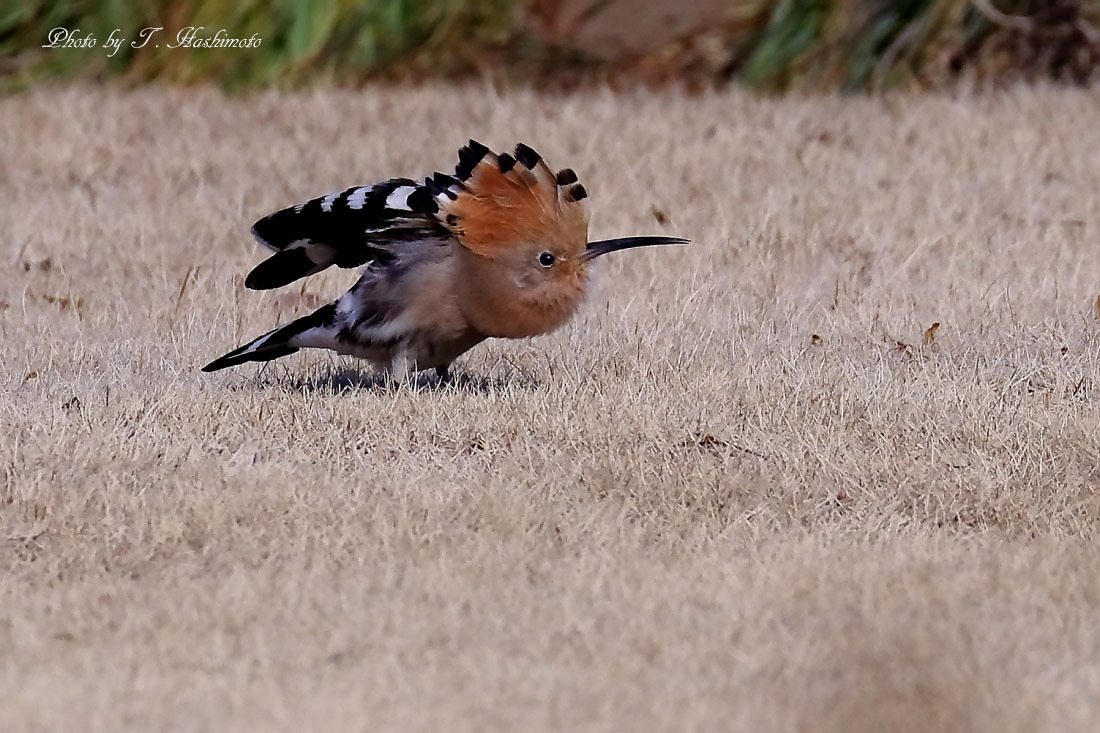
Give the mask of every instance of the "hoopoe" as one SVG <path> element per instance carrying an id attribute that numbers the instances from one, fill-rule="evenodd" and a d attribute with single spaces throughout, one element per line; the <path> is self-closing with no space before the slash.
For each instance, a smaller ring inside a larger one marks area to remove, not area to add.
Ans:
<path id="1" fill-rule="evenodd" d="M 244 284 L 257 291 L 280 287 L 335 265 L 344 269 L 367 265 L 357 283 L 339 299 L 255 339 L 202 367 L 209 372 L 253 361 L 268 361 L 308 348 L 322 348 L 367 359 L 396 379 L 406 379 L 410 371 L 433 368 L 445 379 L 451 361 L 487 338 L 523 338 L 548 333 L 562 325 L 574 314 L 588 292 L 592 262 L 605 253 L 646 245 L 687 244 L 686 239 L 656 236 L 587 241 L 586 191 L 569 168 L 555 174 L 532 148 L 520 143 L 511 154 L 496 155 L 474 139 L 461 149 L 454 177 L 439 173 L 420 182 L 397 177 L 373 186 L 352 187 L 271 214 L 254 223 L 252 236 L 275 253 L 251 271 Z"/>

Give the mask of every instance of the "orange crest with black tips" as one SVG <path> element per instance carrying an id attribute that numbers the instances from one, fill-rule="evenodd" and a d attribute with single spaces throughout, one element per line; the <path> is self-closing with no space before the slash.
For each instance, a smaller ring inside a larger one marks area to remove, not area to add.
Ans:
<path id="1" fill-rule="evenodd" d="M 552 242 L 583 254 L 587 238 L 587 214 L 581 201 L 588 195 L 572 170 L 565 169 L 555 175 L 537 152 L 522 143 L 516 146 L 514 155 L 493 153 L 485 146 L 472 139 L 459 153 L 459 163 L 454 177 L 438 174 L 426 180 L 425 184 L 439 205 L 438 219 L 464 247 L 479 256 L 491 259 L 520 242 Z"/>

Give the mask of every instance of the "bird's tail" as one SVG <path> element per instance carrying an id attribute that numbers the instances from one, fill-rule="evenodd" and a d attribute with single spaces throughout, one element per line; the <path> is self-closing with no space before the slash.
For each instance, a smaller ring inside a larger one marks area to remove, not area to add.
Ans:
<path id="1" fill-rule="evenodd" d="M 205 365 L 201 371 L 211 372 L 253 361 L 269 361 L 297 352 L 302 344 L 298 343 L 297 337 L 316 328 L 323 329 L 332 324 L 335 314 L 336 303 L 331 303 L 314 312 L 267 333 Z"/>

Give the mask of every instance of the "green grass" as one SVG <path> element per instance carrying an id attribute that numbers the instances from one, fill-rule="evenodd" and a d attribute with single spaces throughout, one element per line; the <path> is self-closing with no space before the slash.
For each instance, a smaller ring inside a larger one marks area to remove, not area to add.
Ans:
<path id="1" fill-rule="evenodd" d="M 137 4 L 106 0 L 95 2 L 48 2 L 44 0 L 18 0 L 0 15 L 0 62 L 11 71 L 9 83 L 24 85 L 45 78 L 101 78 L 119 76 L 133 80 L 159 79 L 187 83 L 214 81 L 230 89 L 277 83 L 291 84 L 324 77 L 345 81 L 381 74 L 458 73 L 473 68 L 478 51 L 505 40 L 509 31 L 514 0 L 387 0 L 373 3 L 350 0 L 283 0 L 279 2 L 234 2 L 230 0 L 166 0 Z M 111 59 L 103 49 L 41 49 L 51 29 L 61 27 L 95 33 L 101 44 L 116 27 L 124 39 L 136 39 L 141 28 L 163 26 L 161 47 L 131 48 L 126 42 Z M 259 50 L 192 49 L 168 48 L 179 30 L 187 26 L 204 27 L 206 36 L 224 28 L 227 36 L 245 38 L 256 34 L 263 40 Z"/>
<path id="2" fill-rule="evenodd" d="M 598 11 L 568 32 L 547 35 L 527 21 L 522 0 L 251 0 L 159 0 L 138 4 L 114 0 L 7 0 L 0 12 L 0 71 L 3 89 L 22 88 L 44 79 L 120 79 L 133 82 L 156 80 L 186 84 L 213 82 L 229 90 L 274 85 L 287 87 L 315 81 L 354 83 L 370 80 L 481 75 L 522 79 L 573 76 L 579 68 L 600 79 L 608 73 L 631 75 L 639 58 L 587 59 L 572 42 L 587 24 L 601 23 Z M 1100 0 L 985 0 L 977 5 L 965 0 L 737 0 L 729 14 L 698 33 L 721 34 L 721 58 L 701 72 L 703 84 L 733 82 L 767 90 L 824 89 L 851 92 L 897 87 L 917 78 L 935 84 L 970 66 L 994 78 L 1006 75 L 1084 81 L 1094 77 L 1100 61 Z M 263 45 L 254 50 L 167 48 L 181 28 L 201 25 L 208 36 L 223 28 L 229 37 L 260 37 Z M 88 49 L 42 49 L 50 30 L 59 27 L 95 34 L 99 47 Z M 101 46 L 116 28 L 123 39 L 135 39 L 142 28 L 163 26 L 159 44 L 136 49 L 126 43 L 111 57 Z M 638 12 L 667 12 L 676 6 L 666 0 L 640 2 Z"/>

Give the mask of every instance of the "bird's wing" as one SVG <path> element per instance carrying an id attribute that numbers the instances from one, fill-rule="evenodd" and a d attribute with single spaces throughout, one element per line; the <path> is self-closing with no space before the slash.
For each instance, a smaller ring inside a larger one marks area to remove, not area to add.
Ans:
<path id="1" fill-rule="evenodd" d="M 275 253 L 250 272 L 245 283 L 248 288 L 257 290 L 277 288 L 335 265 L 344 268 L 358 267 L 372 261 L 393 256 L 393 248 L 407 242 L 446 236 L 446 231 L 435 216 L 438 207 L 432 195 L 425 186 L 409 179 L 395 178 L 373 186 L 351 187 L 265 216 L 253 225 L 252 232 L 257 241 Z"/>

